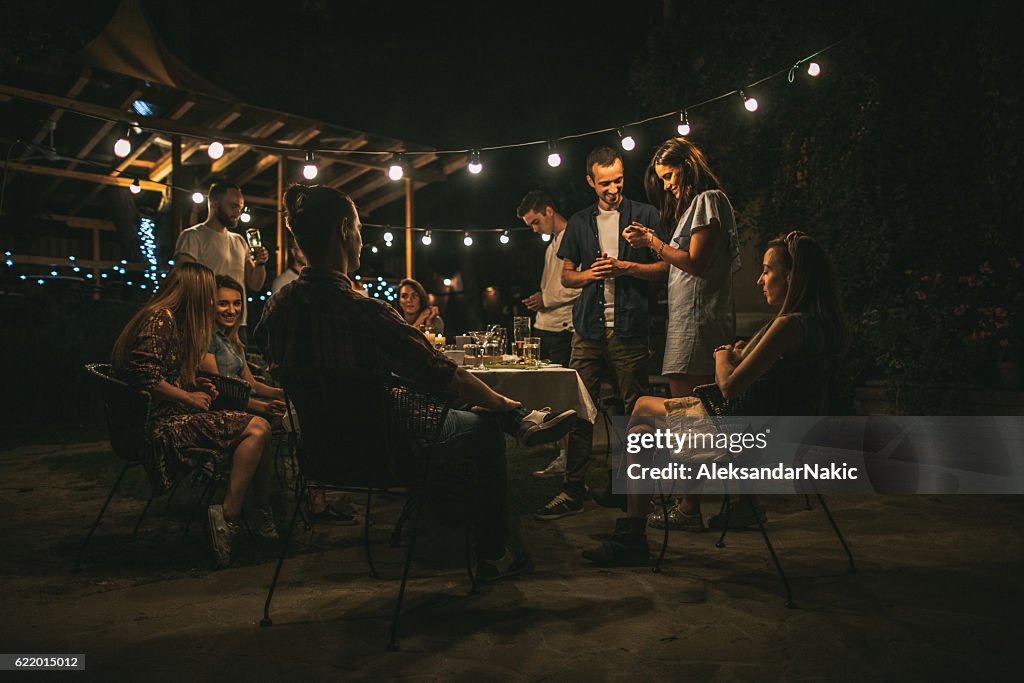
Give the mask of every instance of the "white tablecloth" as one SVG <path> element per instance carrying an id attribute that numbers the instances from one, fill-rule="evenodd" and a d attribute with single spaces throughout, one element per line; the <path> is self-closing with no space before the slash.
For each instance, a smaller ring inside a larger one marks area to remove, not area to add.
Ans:
<path id="1" fill-rule="evenodd" d="M 473 374 L 497 392 L 522 403 L 526 408 L 533 409 L 550 406 L 555 413 L 570 409 L 576 410 L 578 416 L 592 423 L 596 419 L 597 411 L 578 373 L 574 369 L 549 367 L 534 370 L 512 369 L 469 369 Z"/>

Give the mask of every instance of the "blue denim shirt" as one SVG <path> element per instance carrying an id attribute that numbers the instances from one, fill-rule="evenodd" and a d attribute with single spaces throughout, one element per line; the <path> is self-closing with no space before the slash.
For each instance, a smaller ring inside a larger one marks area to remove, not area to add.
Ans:
<path id="1" fill-rule="evenodd" d="M 646 339 L 649 333 L 649 281 L 623 275 L 615 280 L 614 332 L 617 336 Z M 581 270 L 589 269 L 600 254 L 597 223 L 598 205 L 596 203 L 577 212 L 569 220 L 557 257 L 572 261 Z M 635 221 L 655 230 L 662 236 L 659 212 L 653 206 L 623 197 L 619 209 L 619 260 L 645 264 L 658 262 L 657 255 L 648 248 L 633 249 L 622 236 L 622 230 Z M 573 323 L 576 333 L 585 339 L 598 340 L 605 338 L 604 306 L 604 281 L 596 281 L 585 286 L 573 306 Z"/>
<path id="2" fill-rule="evenodd" d="M 219 328 L 215 328 L 211 340 L 209 351 L 216 359 L 219 375 L 243 379 L 243 372 L 246 361 L 244 357 Z"/>

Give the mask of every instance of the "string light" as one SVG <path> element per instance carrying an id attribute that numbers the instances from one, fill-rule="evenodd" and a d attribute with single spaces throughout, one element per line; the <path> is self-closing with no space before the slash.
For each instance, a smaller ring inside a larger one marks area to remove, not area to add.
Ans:
<path id="1" fill-rule="evenodd" d="M 473 243 L 473 239 L 469 232 L 466 232 L 464 236 L 463 242 L 465 246 L 470 247 Z"/>
<path id="2" fill-rule="evenodd" d="M 305 165 L 303 166 L 302 173 L 303 177 L 308 180 L 312 180 L 316 178 L 318 174 L 318 169 L 315 163 L 314 153 L 311 151 L 307 151 L 305 157 Z"/>
<path id="3" fill-rule="evenodd" d="M 623 132 L 620 128 L 617 132 L 620 137 L 620 143 L 622 147 L 625 151 L 631 151 L 635 148 L 636 144 L 634 138 L 630 135 L 623 135 Z"/>
<path id="4" fill-rule="evenodd" d="M 251 215 L 248 207 L 245 207 L 240 217 L 240 222 L 247 224 L 251 221 Z"/>
<path id="5" fill-rule="evenodd" d="M 758 102 L 755 98 L 751 97 L 747 97 L 741 89 L 739 92 L 744 102 L 744 106 L 747 111 L 752 113 L 757 111 L 759 106 Z"/>
<path id="6" fill-rule="evenodd" d="M 385 242 L 389 242 L 393 241 L 394 237 L 392 232 L 388 231 L 384 231 L 383 238 Z"/>
<path id="7" fill-rule="evenodd" d="M 443 283 L 445 287 L 451 287 L 452 283 L 452 279 L 447 277 L 443 279 Z"/>
<path id="8" fill-rule="evenodd" d="M 404 173 L 403 161 L 401 153 L 398 153 L 388 169 L 388 176 L 391 181 L 398 181 L 403 177 Z"/>
<path id="9" fill-rule="evenodd" d="M 197 190 L 191 195 L 192 201 L 196 204 L 201 204 L 204 200 L 204 196 L 202 192 Z"/>
<path id="10" fill-rule="evenodd" d="M 813 61 L 808 64 L 807 71 L 808 75 L 812 77 L 818 77 L 821 73 L 821 68 L 819 64 Z"/>
<path id="11" fill-rule="evenodd" d="M 225 149 L 223 144 L 218 141 L 212 141 L 208 147 L 207 152 L 209 157 L 215 160 L 219 159 L 223 156 Z"/>
<path id="12" fill-rule="evenodd" d="M 121 137 L 115 142 L 113 150 L 115 155 L 120 158 L 123 158 L 127 156 L 131 153 L 132 147 L 130 140 L 129 141 L 130 132 L 126 131 L 125 135 Z"/>
<path id="13" fill-rule="evenodd" d="M 140 194 L 142 190 L 140 182 L 138 178 L 134 178 L 129 188 L 130 192 L 135 195 Z"/>
<path id="14" fill-rule="evenodd" d="M 556 150 L 554 143 L 550 142 L 548 144 L 548 149 L 547 162 L 550 167 L 555 168 L 559 166 L 562 162 L 561 155 Z"/>
<path id="15" fill-rule="evenodd" d="M 679 135 L 684 137 L 690 135 L 691 131 L 691 127 L 688 120 L 688 114 L 685 109 L 684 111 L 680 112 L 680 122 L 677 126 L 677 131 Z"/>
<path id="16" fill-rule="evenodd" d="M 374 255 L 375 254 L 379 253 L 379 250 L 377 246 L 376 245 L 372 245 L 374 246 L 371 246 L 371 251 Z"/>
<path id="17" fill-rule="evenodd" d="M 509 231 L 505 230 L 499 238 L 501 244 L 505 245 L 509 243 L 510 239 Z"/>
<path id="18" fill-rule="evenodd" d="M 429 230 L 422 236 L 421 241 L 424 246 L 429 246 L 432 242 L 432 238 Z"/>
<path id="19" fill-rule="evenodd" d="M 470 173 L 475 174 L 479 174 L 482 170 L 483 166 L 480 157 L 480 152 L 474 149 L 471 153 L 471 159 L 467 167 Z"/>
<path id="20" fill-rule="evenodd" d="M 551 239 L 551 235 L 546 233 L 541 234 L 541 239 L 545 242 L 549 242 Z"/>

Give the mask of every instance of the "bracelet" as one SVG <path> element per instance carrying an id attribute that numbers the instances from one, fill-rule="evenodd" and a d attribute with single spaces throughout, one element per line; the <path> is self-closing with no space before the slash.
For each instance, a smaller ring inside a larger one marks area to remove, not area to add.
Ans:
<path id="1" fill-rule="evenodd" d="M 731 345 L 725 344 L 726 345 L 721 345 L 715 348 L 713 352 L 713 356 L 717 355 L 720 351 L 727 350 L 731 349 Z"/>
<path id="2" fill-rule="evenodd" d="M 660 248 L 658 249 L 657 254 L 658 259 L 663 261 L 664 260 L 663 255 L 663 251 L 666 245 L 666 244 L 663 240 Z"/>

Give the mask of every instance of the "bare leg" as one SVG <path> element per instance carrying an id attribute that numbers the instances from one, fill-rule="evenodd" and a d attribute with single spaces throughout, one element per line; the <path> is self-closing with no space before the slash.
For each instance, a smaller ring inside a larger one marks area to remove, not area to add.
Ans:
<path id="1" fill-rule="evenodd" d="M 694 387 L 714 382 L 714 375 L 694 375 L 681 373 L 669 375 L 670 390 L 673 397 L 694 396 Z M 687 494 L 679 498 L 677 506 L 684 514 L 691 515 L 698 513 L 700 508 L 701 496 L 697 494 Z"/>
<path id="2" fill-rule="evenodd" d="M 637 401 L 631 416 L 629 432 L 634 433 L 649 432 L 653 431 L 652 421 L 644 418 L 666 416 L 664 399 L 650 396 L 641 396 Z M 632 518 L 646 518 L 650 498 L 649 494 L 638 493 L 639 482 L 627 478 L 627 509 L 626 516 Z M 631 455 L 627 452 L 625 456 L 629 465 L 638 462 L 641 454 Z"/>
<path id="3" fill-rule="evenodd" d="M 245 495 L 264 455 L 270 446 L 271 430 L 269 423 L 261 417 L 253 417 L 244 431 L 234 452 L 228 486 L 223 505 L 224 517 L 227 521 L 236 522 L 240 519 L 242 506 Z"/>

